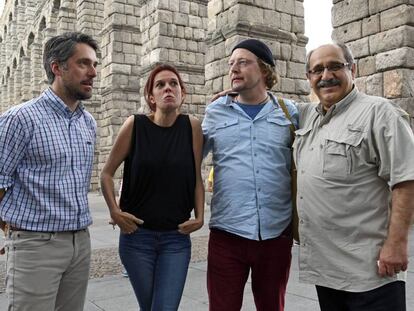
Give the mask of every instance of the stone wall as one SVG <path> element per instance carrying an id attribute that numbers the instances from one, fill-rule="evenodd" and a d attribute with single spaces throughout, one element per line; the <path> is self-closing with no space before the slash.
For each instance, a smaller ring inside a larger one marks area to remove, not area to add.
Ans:
<path id="1" fill-rule="evenodd" d="M 356 83 L 360 90 L 369 94 L 388 98 L 414 116 L 414 0 L 389 0 L 385 1 L 369 0 L 334 0 L 332 15 L 332 21 L 334 29 L 333 34 L 334 39 L 348 44 L 356 57 L 358 67 Z"/>
<path id="2" fill-rule="evenodd" d="M 99 135 L 92 189 L 98 189 L 98 173 L 107 157 L 122 123 L 132 113 L 148 111 L 142 95 L 147 74 L 159 62 L 171 62 L 178 67 L 189 90 L 182 110 L 202 118 L 206 104 L 212 94 L 228 87 L 227 62 L 234 44 L 245 38 L 253 37 L 263 40 L 269 45 L 277 59 L 277 67 L 282 81 L 273 89 L 276 93 L 299 100 L 306 100 L 309 89 L 304 70 L 306 38 L 304 34 L 304 17 L 303 0 L 118 0 L 7 0 L 0 21 L 0 112 L 11 106 L 37 96 L 47 85 L 42 63 L 42 46 L 50 36 L 68 31 L 77 30 L 93 35 L 101 45 L 101 60 L 93 98 L 85 103 L 99 123 Z M 414 2 L 410 0 L 333 0 L 334 5 L 332 10 L 333 38 L 349 44 L 357 60 L 358 68 L 357 86 L 365 93 L 387 97 L 414 116 Z"/>
<path id="3" fill-rule="evenodd" d="M 98 121 L 99 135 L 94 173 L 92 180 L 92 189 L 98 189 L 98 173 L 107 157 L 121 125 L 128 116 L 134 113 L 148 111 L 143 96 L 143 88 L 149 72 L 158 62 L 171 62 L 178 68 L 187 86 L 188 93 L 182 110 L 202 118 L 205 108 L 212 94 L 229 86 L 227 75 L 227 63 L 232 47 L 239 41 L 248 37 L 256 37 L 268 43 L 277 59 L 277 66 L 282 80 L 273 90 L 279 94 L 306 101 L 309 90 L 304 71 L 306 37 L 304 35 L 304 17 L 303 0 L 262 0 L 258 1 L 242 0 L 34 0 L 5 0 L 5 8 L 0 20 L 0 112 L 36 96 L 47 86 L 42 63 L 42 47 L 46 40 L 52 36 L 63 32 L 77 30 L 93 35 L 101 44 L 101 60 L 96 81 L 94 95 L 85 105 Z"/>

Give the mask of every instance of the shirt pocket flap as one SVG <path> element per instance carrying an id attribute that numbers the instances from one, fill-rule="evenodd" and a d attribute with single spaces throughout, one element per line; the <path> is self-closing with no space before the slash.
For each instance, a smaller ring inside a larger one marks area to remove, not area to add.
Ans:
<path id="1" fill-rule="evenodd" d="M 295 133 L 296 136 L 301 136 L 299 137 L 307 135 L 311 130 L 311 128 L 303 128 L 296 130 Z"/>
<path id="2" fill-rule="evenodd" d="M 221 129 L 236 125 L 240 122 L 239 121 L 238 119 L 230 119 L 217 123 L 216 128 L 217 129 Z"/>
<path id="3" fill-rule="evenodd" d="M 288 126 L 292 124 L 291 121 L 286 118 L 287 117 L 275 115 L 270 115 L 272 116 L 268 116 L 267 119 L 268 122 L 282 126 Z"/>

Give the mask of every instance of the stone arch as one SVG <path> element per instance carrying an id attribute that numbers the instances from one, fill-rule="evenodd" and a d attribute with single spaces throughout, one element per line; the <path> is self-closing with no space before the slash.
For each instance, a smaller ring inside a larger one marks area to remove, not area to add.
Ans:
<path id="1" fill-rule="evenodd" d="M 8 31 L 7 26 L 6 24 L 4 27 L 4 34 L 5 38 L 7 34 L 7 29 Z"/>
<path id="2" fill-rule="evenodd" d="M 17 68 L 17 60 L 15 57 L 13 60 L 12 68 L 15 69 Z"/>
<path id="3" fill-rule="evenodd" d="M 3 39 L 1 35 L 0 37 L 0 43 L 4 42 L 3 41 Z"/>
<path id="4" fill-rule="evenodd" d="M 19 4 L 19 0 L 16 0 L 14 5 L 16 8 Z"/>
<path id="5" fill-rule="evenodd" d="M 31 32 L 28 37 L 28 41 L 27 48 L 29 48 L 34 41 L 35 37 L 33 33 L 34 32 Z"/>
<path id="6" fill-rule="evenodd" d="M 46 18 L 43 16 L 39 24 L 39 32 L 43 31 L 46 27 Z"/>
<path id="7" fill-rule="evenodd" d="M 7 67 L 6 72 L 6 81 L 10 76 L 10 67 Z"/>
<path id="8" fill-rule="evenodd" d="M 13 19 L 13 15 L 11 12 L 9 15 L 9 21 L 10 23 Z"/>
<path id="9" fill-rule="evenodd" d="M 25 53 L 23 46 L 20 48 L 19 58 L 20 56 L 20 58 L 26 56 Z"/>
<path id="10" fill-rule="evenodd" d="M 61 1 L 59 0 L 54 0 L 53 3 L 53 10 L 59 10 L 61 5 Z"/>

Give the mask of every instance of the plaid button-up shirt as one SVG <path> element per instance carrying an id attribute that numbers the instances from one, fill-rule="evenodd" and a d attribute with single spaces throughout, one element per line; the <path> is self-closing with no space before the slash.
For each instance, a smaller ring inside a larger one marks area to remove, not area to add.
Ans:
<path id="1" fill-rule="evenodd" d="M 96 139 L 96 121 L 80 104 L 73 113 L 51 89 L 47 89 L 40 97 L 12 108 L 0 116 L 0 188 L 9 188 L 0 204 L 0 217 L 5 221 L 13 226 L 27 230 L 52 232 L 56 231 L 60 232 L 85 228 L 92 223 L 87 196 L 91 176 L 94 154 L 94 147 Z"/>

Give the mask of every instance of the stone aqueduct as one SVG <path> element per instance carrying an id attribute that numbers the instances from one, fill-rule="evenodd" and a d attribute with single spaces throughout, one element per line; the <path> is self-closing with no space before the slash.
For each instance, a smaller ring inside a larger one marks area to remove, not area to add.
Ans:
<path id="1" fill-rule="evenodd" d="M 277 67 L 282 79 L 273 91 L 287 97 L 299 100 L 308 100 L 309 87 L 305 77 L 305 46 L 308 40 L 304 35 L 304 0 L 75 0 L 6 0 L 0 24 L 0 112 L 38 95 L 46 86 L 46 80 L 42 66 L 42 46 L 47 39 L 56 34 L 76 30 L 92 34 L 101 44 L 99 74 L 95 83 L 95 96 L 85 104 L 99 123 L 99 141 L 96 153 L 96 168 L 93 176 L 92 189 L 98 189 L 98 173 L 112 145 L 121 124 L 128 115 L 146 110 L 142 95 L 142 89 L 149 70 L 158 62 L 168 61 L 175 64 L 183 74 L 189 92 L 182 110 L 202 117 L 206 104 L 211 94 L 229 86 L 226 65 L 232 46 L 244 37 L 255 37 L 268 43 L 277 59 Z M 356 82 L 360 90 L 370 94 L 387 97 L 414 116 L 414 0 L 333 0 L 332 19 L 334 39 L 348 43 L 353 51 L 358 63 L 358 77 Z"/>

